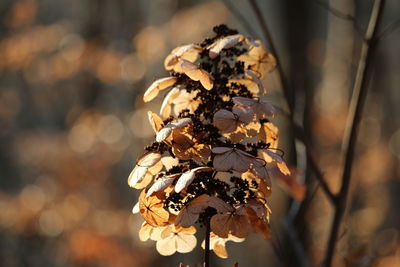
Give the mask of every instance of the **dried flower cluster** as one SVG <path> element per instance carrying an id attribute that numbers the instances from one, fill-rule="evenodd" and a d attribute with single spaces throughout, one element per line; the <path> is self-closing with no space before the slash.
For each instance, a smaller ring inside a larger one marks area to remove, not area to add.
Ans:
<path id="1" fill-rule="evenodd" d="M 275 111 L 269 102 L 260 99 L 258 94 L 265 94 L 266 90 L 261 82 L 265 75 L 273 70 L 276 64 L 274 57 L 267 52 L 260 41 L 247 38 L 235 31 L 221 25 L 214 28 L 216 36 L 205 40 L 201 43 L 185 45 L 175 48 L 165 60 L 165 68 L 170 72 L 170 76 L 156 80 L 147 90 L 144 95 L 144 102 L 152 101 L 161 91 L 171 88 L 164 98 L 160 112 L 161 117 L 152 112 L 148 113 L 150 122 L 155 132 L 156 141 L 145 148 L 146 153 L 139 158 L 128 180 L 129 186 L 142 190 L 138 203 L 134 208 L 134 212 L 140 212 L 145 221 L 139 233 L 141 241 L 152 240 L 157 241 L 157 251 L 163 255 L 170 255 L 176 252 L 188 253 L 197 245 L 195 223 L 201 225 L 209 221 L 211 229 L 211 247 L 218 256 L 224 258 L 228 256 L 225 246 L 226 241 L 242 242 L 250 232 L 261 232 L 266 239 L 270 236 L 269 217 L 271 212 L 266 201 L 271 192 L 270 176 L 278 172 L 288 176 L 290 172 L 277 149 L 278 129 L 270 120 Z"/>

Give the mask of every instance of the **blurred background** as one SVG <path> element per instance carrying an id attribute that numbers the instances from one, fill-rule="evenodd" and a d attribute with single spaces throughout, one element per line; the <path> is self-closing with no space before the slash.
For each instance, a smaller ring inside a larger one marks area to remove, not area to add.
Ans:
<path id="1" fill-rule="evenodd" d="M 159 256 L 152 241 L 141 243 L 137 237 L 142 218 L 130 213 L 140 191 L 129 188 L 127 178 L 143 148 L 154 136 L 147 120 L 147 110 L 158 112 L 162 98 L 145 105 L 141 95 L 154 79 L 167 75 L 162 63 L 165 56 L 176 46 L 201 40 L 212 35 L 212 26 L 223 23 L 257 39 L 264 39 L 248 1 L 108 0 L 68 1 L 64 0 L 1 0 L 0 8 L 0 266 L 178 266 L 180 261 L 193 266 L 202 261 L 203 250 L 198 246 L 194 252 L 166 257 Z M 342 160 L 340 151 L 350 97 L 362 39 L 370 15 L 372 0 L 290 1 L 259 1 L 260 8 L 270 27 L 282 64 L 290 82 L 291 96 L 296 108 L 296 121 L 304 124 L 321 167 L 331 188 L 339 189 Z M 400 266 L 400 163 L 400 78 L 399 27 L 400 1 L 387 0 L 380 30 L 382 35 L 373 58 L 373 72 L 369 77 L 369 92 L 361 127 L 353 171 L 351 194 L 336 252 L 335 266 Z M 304 147 L 293 141 L 293 135 L 288 129 L 287 117 L 282 113 L 275 119 L 281 130 L 281 146 L 285 151 L 290 164 L 307 185 L 309 204 L 301 219 L 300 237 L 304 243 L 311 266 L 317 266 L 323 258 L 332 212 L 329 202 L 316 185 L 305 164 Z M 283 189 L 274 185 L 272 200 L 272 220 L 273 240 L 266 241 L 253 233 L 244 243 L 228 244 L 229 260 L 212 258 L 213 266 L 232 266 L 236 261 L 241 266 L 297 266 L 287 264 L 291 249 L 283 225 L 284 218 L 298 205 Z M 272 73 L 264 82 L 269 91 L 268 97 L 282 110 L 286 108 L 276 73 Z M 340 13 L 355 16 L 358 26 L 332 12 L 327 4 Z M 203 239 L 200 233 L 198 243 Z"/>

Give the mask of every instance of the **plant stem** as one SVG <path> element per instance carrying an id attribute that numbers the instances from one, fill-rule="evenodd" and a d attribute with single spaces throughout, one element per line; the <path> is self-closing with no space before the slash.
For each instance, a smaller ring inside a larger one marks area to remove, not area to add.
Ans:
<path id="1" fill-rule="evenodd" d="M 368 27 L 365 36 L 365 41 L 362 45 L 361 53 L 351 101 L 350 105 L 345 135 L 343 144 L 344 160 L 344 164 L 342 176 L 342 184 L 340 189 L 335 207 L 335 213 L 327 248 L 325 256 L 325 266 L 330 267 L 332 264 L 338 234 L 341 222 L 345 211 L 350 183 L 351 178 L 351 174 L 354 157 L 358 131 L 358 127 L 362 117 L 362 112 L 365 102 L 367 94 L 367 82 L 368 74 L 370 74 L 373 50 L 376 38 L 376 29 L 381 17 L 385 0 L 375 0 L 372 11 Z"/>
<path id="2" fill-rule="evenodd" d="M 205 235 L 205 247 L 204 262 L 204 266 L 206 267 L 210 267 L 210 231 L 210 219 L 208 216 L 207 219 L 205 221 L 206 237 Z"/>

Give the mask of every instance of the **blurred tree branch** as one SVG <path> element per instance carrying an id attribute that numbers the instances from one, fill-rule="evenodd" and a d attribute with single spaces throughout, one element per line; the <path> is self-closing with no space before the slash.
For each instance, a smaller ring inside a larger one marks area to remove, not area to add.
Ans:
<path id="1" fill-rule="evenodd" d="M 340 226 L 346 207 L 350 183 L 358 131 L 359 125 L 362 117 L 362 113 L 367 94 L 368 86 L 368 80 L 371 69 L 374 49 L 377 39 L 376 29 L 379 25 L 384 6 L 385 0 L 375 0 L 372 10 L 368 27 L 366 31 L 365 38 L 366 41 L 362 43 L 361 53 L 358 66 L 357 74 L 355 79 L 352 98 L 351 99 L 343 143 L 344 164 L 342 176 L 342 184 L 335 203 L 335 213 L 325 256 L 324 266 L 331 267 Z"/>
<path id="2" fill-rule="evenodd" d="M 279 55 L 276 51 L 274 43 L 267 24 L 263 17 L 259 7 L 256 0 L 249 0 L 252 8 L 261 26 L 266 40 L 270 47 L 271 53 L 276 57 L 277 61 L 277 70 L 279 74 L 281 84 L 283 89 L 284 95 L 288 105 L 290 122 L 297 138 L 305 144 L 307 160 L 310 162 L 311 169 L 312 168 L 316 178 L 321 185 L 321 187 L 328 197 L 330 201 L 334 202 L 335 198 L 324 178 L 323 173 L 320 169 L 316 161 L 314 156 L 312 154 L 310 144 L 307 140 L 304 129 L 301 125 L 297 124 L 293 119 L 293 115 L 294 106 L 290 96 L 289 84 L 284 73 L 280 63 Z"/>
<path id="3" fill-rule="evenodd" d="M 346 20 L 353 22 L 354 29 L 355 29 L 359 36 L 363 36 L 361 28 L 354 16 L 347 14 L 345 14 L 340 11 L 339 10 L 332 7 L 329 4 L 319 0 L 314 1 L 320 6 L 328 11 L 329 13 L 338 18 Z"/>

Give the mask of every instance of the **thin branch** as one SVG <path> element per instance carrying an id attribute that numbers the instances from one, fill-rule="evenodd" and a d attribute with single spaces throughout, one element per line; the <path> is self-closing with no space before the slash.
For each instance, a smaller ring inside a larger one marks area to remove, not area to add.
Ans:
<path id="1" fill-rule="evenodd" d="M 330 200 L 334 202 L 334 196 L 332 192 L 325 181 L 323 174 L 320 170 L 312 154 L 309 142 L 308 143 L 305 137 L 304 129 L 300 126 L 295 124 L 293 120 L 293 112 L 294 108 L 292 102 L 290 99 L 289 88 L 289 84 L 287 80 L 281 67 L 279 56 L 276 51 L 274 42 L 270 33 L 267 23 L 263 17 L 259 7 L 256 0 L 249 0 L 251 6 L 256 16 L 263 31 L 266 40 L 270 47 L 271 53 L 276 57 L 277 61 L 277 69 L 284 94 L 289 110 L 289 116 L 292 126 L 300 140 L 305 144 L 307 155 L 307 160 L 309 161 L 314 173 L 322 188 L 327 195 Z"/>
<path id="2" fill-rule="evenodd" d="M 342 176 L 342 183 L 337 204 L 335 208 L 335 213 L 325 257 L 325 266 L 331 267 L 340 226 L 345 211 L 350 183 L 351 178 L 351 174 L 354 157 L 358 131 L 358 127 L 362 117 L 362 113 L 367 94 L 367 79 L 371 69 L 372 57 L 373 49 L 376 42 L 376 29 L 380 21 L 385 1 L 386 0 L 375 0 L 365 37 L 366 41 L 362 44 L 362 48 L 356 77 L 354 85 L 352 98 L 350 104 L 346 130 L 343 144 L 344 160 L 344 164 Z"/>
<path id="3" fill-rule="evenodd" d="M 288 219 L 284 221 L 284 225 L 289 238 L 291 242 L 290 243 L 294 250 L 295 255 L 296 253 L 296 258 L 298 261 L 296 266 L 302 267 L 306 267 L 310 265 L 307 259 L 303 244 L 302 244 L 296 231 L 293 227 L 292 222 Z"/>
<path id="4" fill-rule="evenodd" d="M 296 138 L 297 138 L 303 142 L 305 146 L 307 159 L 309 163 L 311 168 L 313 171 L 316 178 L 321 186 L 322 189 L 327 196 L 330 201 L 334 204 L 336 201 L 336 197 L 332 192 L 325 180 L 324 176 L 317 163 L 311 151 L 311 147 L 310 143 L 306 137 L 306 136 L 302 127 L 296 124 L 294 124 L 294 129 L 296 134 Z"/>
<path id="5" fill-rule="evenodd" d="M 246 19 L 234 5 L 228 0 L 224 0 L 222 1 L 224 4 L 237 19 L 242 26 L 246 29 L 251 36 L 256 36 L 255 31 L 251 25 Z"/>
<path id="6" fill-rule="evenodd" d="M 334 8 L 329 5 L 329 4 L 322 1 L 316 0 L 315 2 L 320 6 L 328 11 L 329 13 L 338 18 L 353 22 L 354 27 L 357 33 L 361 36 L 363 36 L 362 31 L 362 30 L 356 19 L 353 15 L 347 14 L 345 14 L 337 9 Z"/>
<path id="7" fill-rule="evenodd" d="M 322 1 L 317 0 L 316 3 L 325 9 L 333 15 L 339 18 L 354 22 L 355 21 L 355 17 L 349 14 L 345 14 L 337 9 L 336 9 L 332 7 L 327 3 Z"/>
<path id="8" fill-rule="evenodd" d="M 294 111 L 293 103 L 291 100 L 289 89 L 289 85 L 287 80 L 282 70 L 281 63 L 278 53 L 276 51 L 274 42 L 266 22 L 256 1 L 257 0 L 249 0 L 249 2 L 252 8 L 253 12 L 254 12 L 261 27 L 265 38 L 272 54 L 276 57 L 277 63 L 277 69 L 282 87 L 282 88 L 288 107 L 291 120 L 293 117 L 293 109 Z"/>

